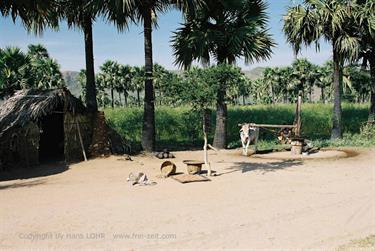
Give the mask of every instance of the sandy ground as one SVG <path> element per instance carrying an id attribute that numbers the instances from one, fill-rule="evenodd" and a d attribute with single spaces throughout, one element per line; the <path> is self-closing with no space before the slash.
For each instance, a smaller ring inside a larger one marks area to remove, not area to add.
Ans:
<path id="1" fill-rule="evenodd" d="M 217 175 L 209 182 L 181 184 L 172 179 L 161 179 L 157 177 L 162 160 L 151 157 L 139 156 L 128 162 L 115 156 L 73 165 L 67 168 L 58 165 L 48 171 L 40 168 L 33 170 L 22 179 L 0 181 L 0 250 L 56 249 L 61 250 L 171 250 L 179 249 L 190 250 L 222 249 L 267 250 L 305 249 L 330 250 L 356 239 L 375 234 L 375 150 L 361 150 L 361 154 L 355 157 L 342 159 L 300 161 L 296 160 L 269 160 L 240 156 L 241 149 L 218 153 L 210 152 L 210 160 Z M 132 187 L 125 181 L 128 174 L 135 171 L 144 171 L 158 185 Z M 183 159 L 201 159 L 202 151 L 190 152 L 177 152 L 175 162 L 180 172 L 186 172 Z"/>

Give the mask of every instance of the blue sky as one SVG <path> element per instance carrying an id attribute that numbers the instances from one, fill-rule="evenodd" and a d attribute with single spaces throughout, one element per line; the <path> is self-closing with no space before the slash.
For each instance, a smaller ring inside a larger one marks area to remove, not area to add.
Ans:
<path id="1" fill-rule="evenodd" d="M 56 59 L 61 66 L 62 70 L 78 70 L 84 68 L 85 64 L 83 36 L 82 32 L 77 29 L 73 29 L 69 30 L 65 24 L 62 24 L 58 32 L 49 30 L 45 31 L 42 36 L 37 36 L 27 33 L 19 21 L 14 24 L 10 18 L 6 18 L 0 17 L 0 47 L 11 46 L 17 46 L 25 50 L 30 43 L 41 43 L 46 46 L 51 56 Z M 101 20 L 98 20 L 94 25 L 94 44 L 95 66 L 96 70 L 107 59 L 117 60 L 119 63 L 134 65 L 143 65 L 144 59 L 142 26 L 131 25 L 127 31 L 119 33 L 113 25 L 108 24 Z M 259 66 L 280 66 L 290 64 L 293 60 L 293 53 L 289 45 L 286 44 L 285 38 L 282 32 L 282 16 L 285 11 L 287 6 L 293 2 L 293 0 L 268 0 L 269 7 L 268 12 L 270 21 L 269 24 L 270 32 L 277 43 L 277 47 L 273 49 L 273 54 L 270 60 L 256 63 L 249 65 L 245 65 L 241 59 L 237 62 L 245 71 Z M 173 63 L 174 59 L 170 45 L 170 37 L 182 21 L 181 13 L 173 10 L 163 15 L 159 16 L 159 28 L 153 32 L 154 61 L 164 66 L 168 69 L 176 69 Z M 322 63 L 330 58 L 330 47 L 324 44 L 318 54 L 313 47 L 304 50 L 300 56 L 308 58 L 311 61 L 318 64 Z"/>

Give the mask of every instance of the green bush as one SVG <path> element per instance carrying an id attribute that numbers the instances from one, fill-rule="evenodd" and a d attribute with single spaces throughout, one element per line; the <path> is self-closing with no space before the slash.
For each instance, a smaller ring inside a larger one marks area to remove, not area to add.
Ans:
<path id="1" fill-rule="evenodd" d="M 368 105 L 348 104 L 343 104 L 343 120 L 344 140 L 333 142 L 329 141 L 331 128 L 332 105 L 328 104 L 303 104 L 302 113 L 302 130 L 303 136 L 316 142 L 321 146 L 332 145 L 340 146 L 344 144 L 349 145 L 368 145 L 374 144 L 374 140 L 375 128 L 362 127 L 367 120 L 368 114 Z M 200 114 L 191 110 L 190 107 L 180 107 L 176 108 L 166 107 L 156 107 L 156 130 L 157 134 L 156 139 L 158 148 L 180 149 L 184 148 L 201 147 L 202 141 L 202 119 Z M 237 106 L 228 108 L 228 137 L 229 147 L 236 147 L 240 145 L 239 138 L 239 123 L 249 122 L 269 124 L 292 124 L 294 120 L 295 108 L 295 104 L 265 105 Z M 140 144 L 141 138 L 143 114 L 143 108 L 125 108 L 105 109 L 106 118 L 120 134 L 124 135 L 129 141 L 136 145 Z M 261 143 L 266 146 L 270 144 L 276 143 L 274 132 L 266 129 L 261 129 L 260 138 L 263 141 L 268 143 Z M 212 115 L 212 125 L 209 137 L 211 141 L 214 135 L 215 119 L 215 113 L 213 110 Z"/>

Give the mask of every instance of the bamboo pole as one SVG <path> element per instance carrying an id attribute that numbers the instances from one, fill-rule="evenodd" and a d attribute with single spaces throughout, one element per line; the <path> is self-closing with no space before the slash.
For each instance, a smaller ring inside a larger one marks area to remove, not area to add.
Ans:
<path id="1" fill-rule="evenodd" d="M 86 153 L 84 147 L 82 138 L 79 125 L 77 119 L 75 118 L 76 125 L 79 137 L 81 147 L 83 156 L 85 161 L 87 161 Z"/>

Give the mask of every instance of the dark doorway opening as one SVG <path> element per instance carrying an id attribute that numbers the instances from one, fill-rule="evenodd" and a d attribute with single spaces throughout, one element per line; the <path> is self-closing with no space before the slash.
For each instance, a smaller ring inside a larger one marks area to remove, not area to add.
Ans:
<path id="1" fill-rule="evenodd" d="M 42 163 L 53 161 L 57 161 L 64 160 L 64 118 L 62 112 L 56 112 L 43 117 L 40 121 L 40 126 L 41 134 L 40 132 L 39 153 L 39 161 Z"/>

